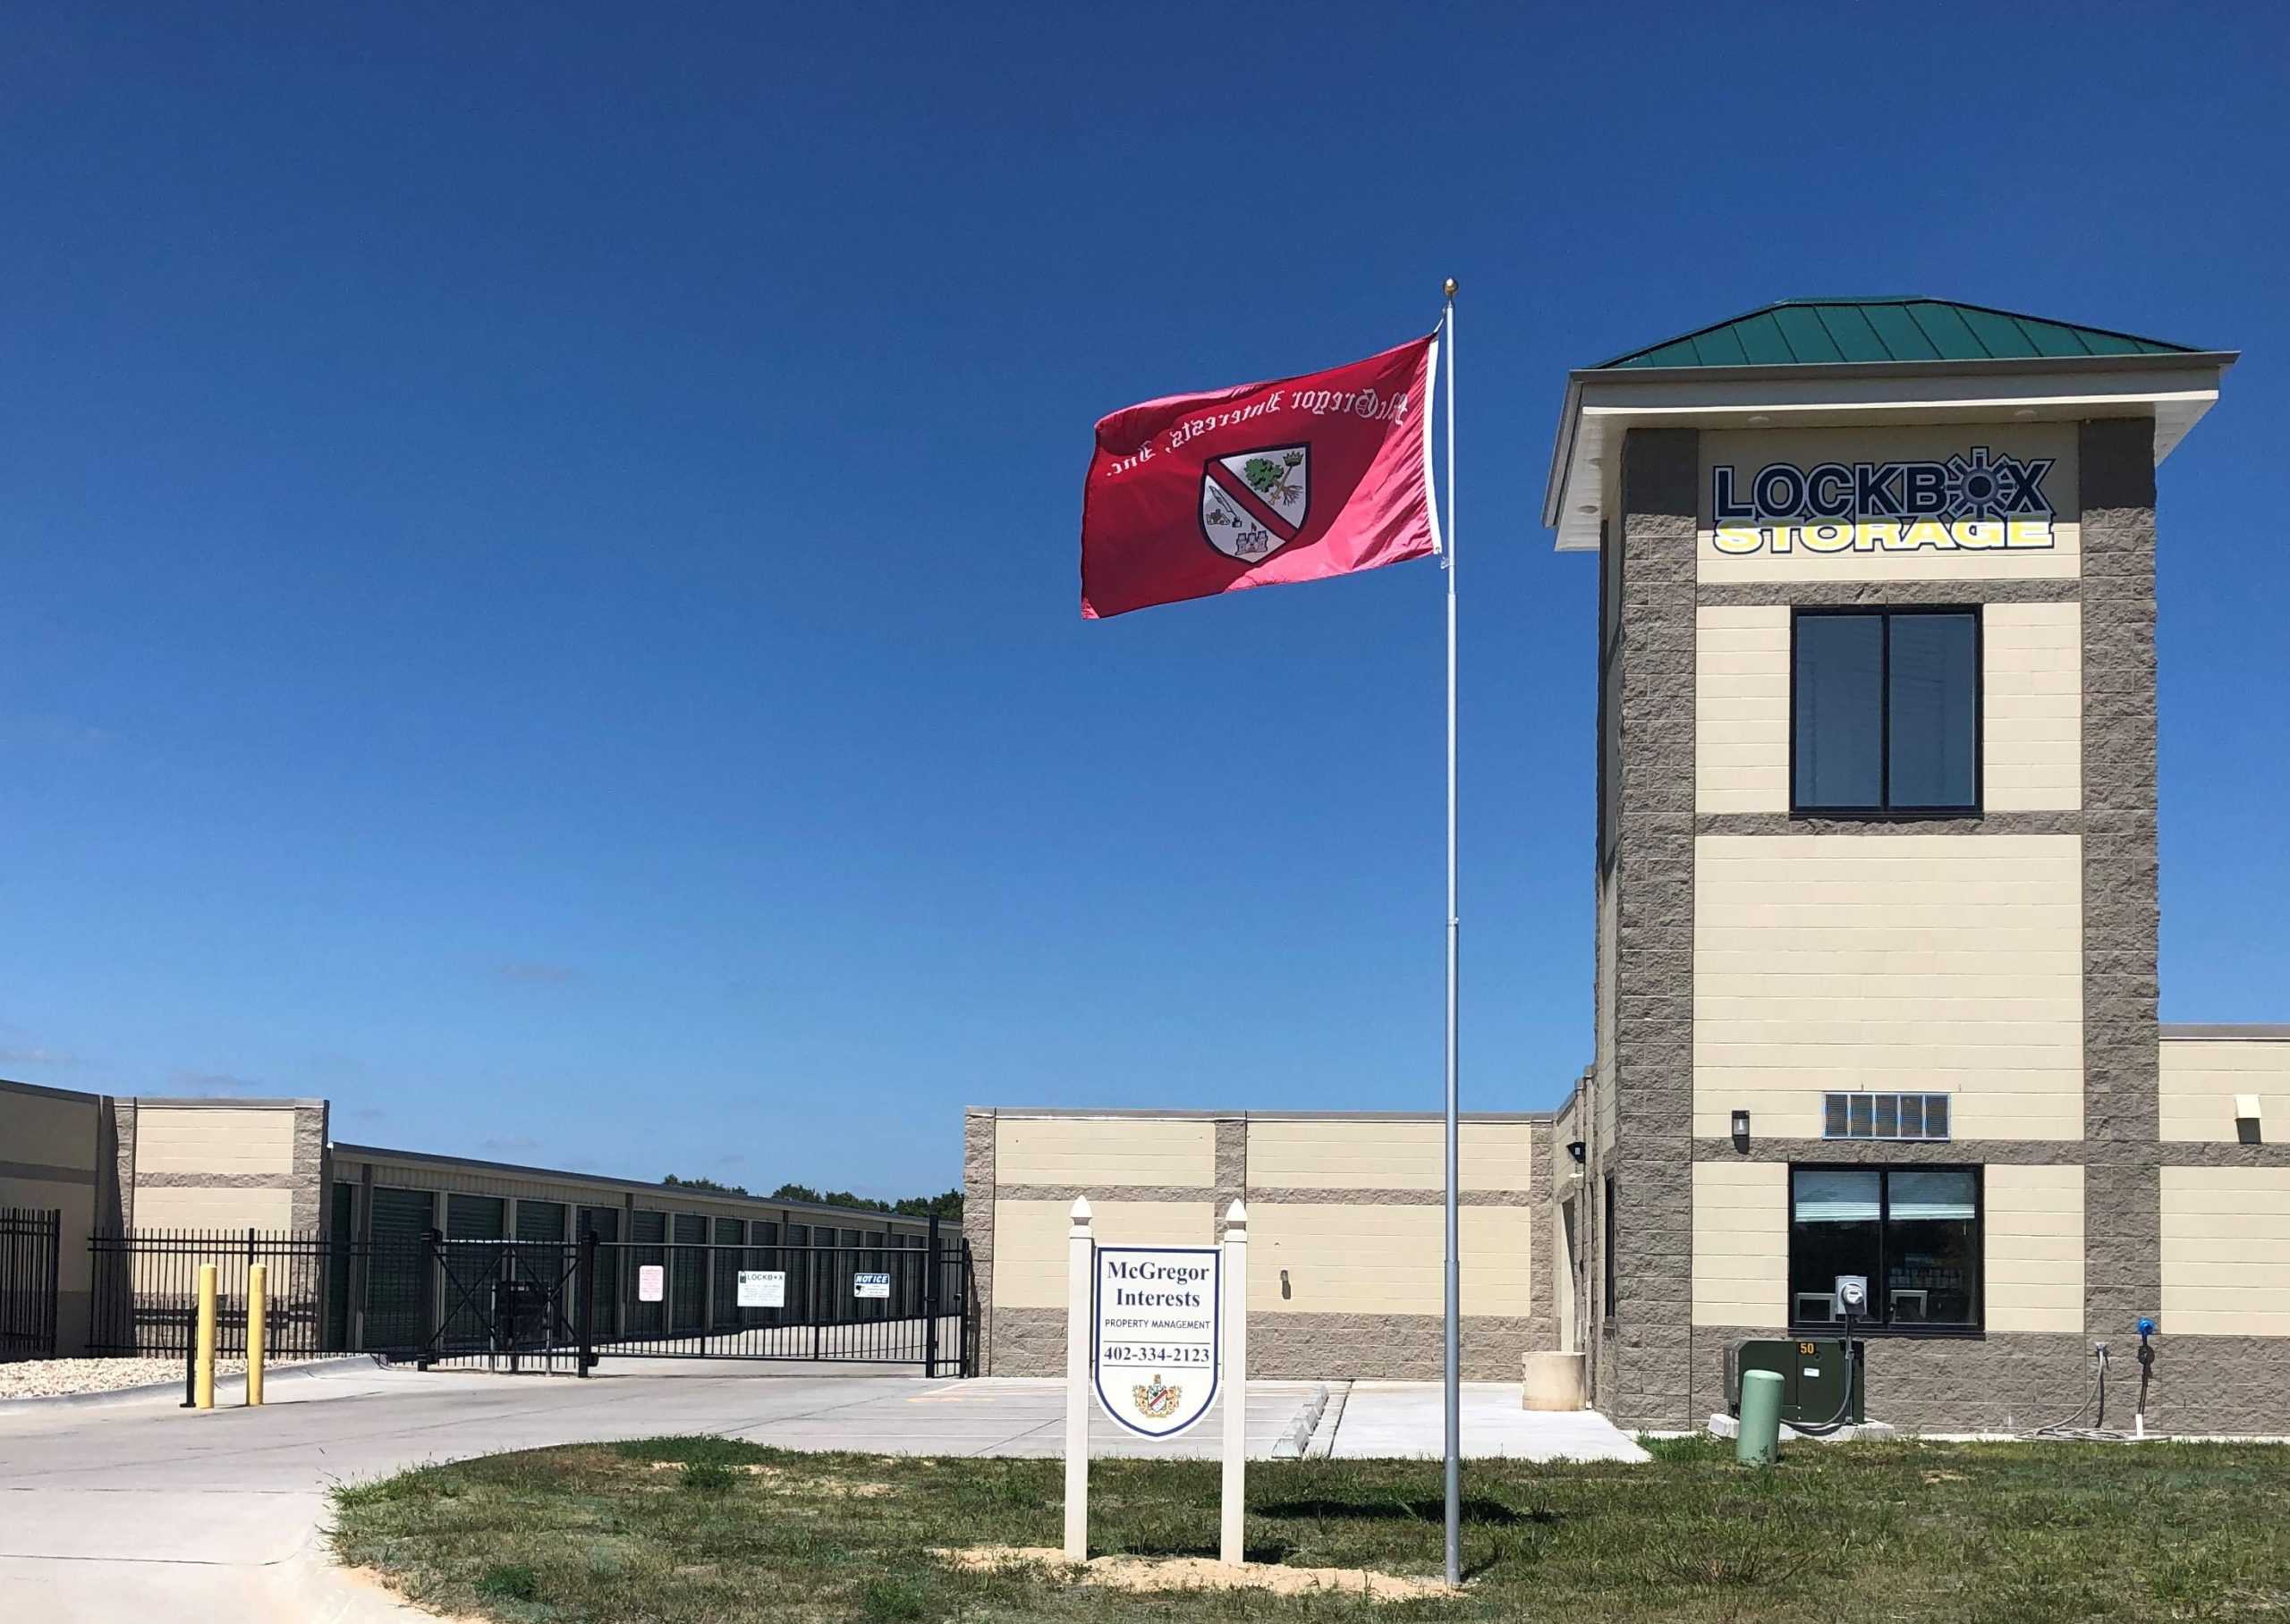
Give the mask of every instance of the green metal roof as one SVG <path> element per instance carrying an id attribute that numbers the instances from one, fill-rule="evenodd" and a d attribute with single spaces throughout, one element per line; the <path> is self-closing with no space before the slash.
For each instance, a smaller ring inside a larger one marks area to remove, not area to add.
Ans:
<path id="1" fill-rule="evenodd" d="M 2197 352 L 2192 347 L 1958 302 L 1909 297 L 1789 300 L 1608 359 L 1594 369 L 1980 360 Z"/>

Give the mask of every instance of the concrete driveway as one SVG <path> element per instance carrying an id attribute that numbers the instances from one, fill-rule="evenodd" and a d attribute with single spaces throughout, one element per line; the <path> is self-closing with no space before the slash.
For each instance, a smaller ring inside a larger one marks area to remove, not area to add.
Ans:
<path id="1" fill-rule="evenodd" d="M 348 1580 L 326 1561 L 319 1533 L 329 1486 L 431 1462 L 564 1442 L 683 1434 L 719 1434 L 792 1449 L 944 1455 L 1055 1456 L 1062 1453 L 1062 1384 L 1053 1381 L 952 1381 L 856 1373 L 851 1366 L 753 1367 L 615 1360 L 589 1380 L 335 1366 L 296 1377 L 273 1376 L 261 1410 L 239 1408 L 239 1383 L 220 1384 L 215 1411 L 182 1411 L 175 1391 L 88 1405 L 51 1402 L 0 1412 L 0 1618 L 66 1624 L 151 1616 L 177 1620 L 278 1619 L 310 1624 L 423 1617 Z M 1378 1453 L 1438 1453 L 1436 1390 L 1364 1383 L 1331 1400 L 1311 1452 L 1343 1452 L 1353 1432 Z M 1467 1406 L 1466 1435 L 1497 1446 L 1475 1452 L 1527 1454 L 1535 1420 L 1567 1423 L 1565 1452 L 1644 1458 L 1610 1425 L 1595 1440 L 1585 1429 L 1597 1417 L 1517 1419 L 1515 1388 L 1499 1388 Z M 1251 1383 L 1249 1407 L 1250 1453 L 1263 1459 L 1294 1436 L 1313 1383 Z M 1125 1434 L 1095 1415 L 1091 1453 L 1214 1455 L 1221 1431 L 1213 1418 L 1183 1438 L 1157 1444 Z"/>

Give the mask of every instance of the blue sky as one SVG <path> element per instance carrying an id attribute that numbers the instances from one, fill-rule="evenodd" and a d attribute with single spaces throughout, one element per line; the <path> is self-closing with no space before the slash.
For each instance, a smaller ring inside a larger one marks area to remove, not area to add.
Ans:
<path id="1" fill-rule="evenodd" d="M 1096 417 L 1137 399 L 1338 363 L 1428 329 L 1444 275 L 1462 279 L 1459 529 L 1464 575 L 1465 1103 L 1503 1110 L 1549 1105 L 1590 1054 L 1593 570 L 1539 528 L 1540 488 L 1565 368 L 1785 296 L 1927 292 L 2245 351 L 2219 407 L 2162 470 L 2165 1018 L 2288 1020 L 2283 601 L 2290 26 L 2277 8 L 2000 8 L 1548 9 L 410 8 L 17 8 L 0 71 L 0 542 L 9 650 L 0 684 L 0 1075 L 75 1088 L 330 1095 L 340 1138 L 558 1164 L 903 1193 L 954 1183 L 964 1103 L 1433 1109 L 1440 1095 L 1441 582 L 1429 563 L 1084 624 L 1075 605 L 1078 496 Z"/>

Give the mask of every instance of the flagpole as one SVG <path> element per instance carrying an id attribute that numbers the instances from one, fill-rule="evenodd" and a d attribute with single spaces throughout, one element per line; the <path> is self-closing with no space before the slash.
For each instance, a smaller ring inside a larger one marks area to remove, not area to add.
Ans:
<path id="1" fill-rule="evenodd" d="M 1446 357 L 1446 774 L 1447 802 L 1445 1066 L 1445 1354 L 1444 1374 L 1445 1445 L 1445 1568 L 1447 1585 L 1461 1585 L 1460 1386 L 1459 1374 L 1459 944 L 1457 715 L 1457 607 L 1455 588 L 1455 278 L 1445 281 L 1446 305 L 1443 321 Z"/>

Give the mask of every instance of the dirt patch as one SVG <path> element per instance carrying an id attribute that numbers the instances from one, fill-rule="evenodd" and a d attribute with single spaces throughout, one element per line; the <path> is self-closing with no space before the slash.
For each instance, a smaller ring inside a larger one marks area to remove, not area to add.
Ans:
<path id="1" fill-rule="evenodd" d="M 805 1477 L 800 1486 L 827 1498 L 877 1498 L 896 1493 L 895 1484 L 870 1481 L 847 1482 Z M 797 1485 L 787 1482 L 788 1474 L 784 1468 L 759 1463 L 728 1465 L 723 1469 L 759 1478 L 780 1493 L 794 1493 Z M 688 1463 L 673 1461 L 655 1461 L 649 1463 L 650 1471 L 683 1471 Z"/>
<path id="2" fill-rule="evenodd" d="M 1285 1596 L 1325 1592 L 1362 1595 L 1372 1601 L 1402 1601 L 1463 1594 L 1439 1581 L 1405 1577 L 1362 1569 L 1289 1567 L 1273 1564 L 1229 1564 L 1205 1558 L 1156 1559 L 1113 1555 L 1093 1558 L 1078 1568 L 1066 1562 L 1061 1549 L 1043 1547 L 980 1546 L 957 1549 L 932 1548 L 929 1553 L 955 1568 L 973 1570 L 1037 1565 L 1067 1569 L 1084 1582 L 1137 1593 L 1207 1589 L 1251 1589 Z"/>
<path id="3" fill-rule="evenodd" d="M 468 1615 L 435 1613 L 413 1603 L 393 1586 L 389 1577 L 378 1569 L 369 1567 L 337 1567 L 334 1570 L 355 1587 L 373 1593 L 388 1604 L 403 1611 L 409 1615 L 434 1620 L 438 1624 L 488 1624 L 487 1620 Z"/>

